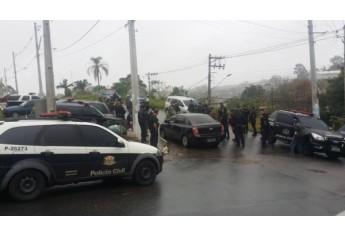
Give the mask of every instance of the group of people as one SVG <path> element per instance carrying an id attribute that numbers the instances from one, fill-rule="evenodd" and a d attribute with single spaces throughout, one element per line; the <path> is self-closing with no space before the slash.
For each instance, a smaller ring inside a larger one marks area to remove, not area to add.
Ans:
<path id="1" fill-rule="evenodd" d="M 207 103 L 200 102 L 199 104 L 195 103 L 194 102 L 191 98 L 189 105 L 188 106 L 188 111 L 191 113 L 197 113 L 210 114 L 210 110 Z"/>
<path id="2" fill-rule="evenodd" d="M 158 143 L 158 135 L 159 121 L 157 116 L 159 112 L 160 111 L 156 108 L 152 109 L 151 111 L 147 111 L 145 104 L 140 106 L 140 110 L 138 113 L 138 121 L 141 131 L 141 142 L 143 143 L 147 143 L 148 129 L 150 132 L 150 142 L 149 142 L 151 146 L 157 147 Z"/>
<path id="3" fill-rule="evenodd" d="M 231 114 L 229 117 L 226 107 L 220 102 L 220 107 L 218 111 L 218 118 L 219 122 L 223 125 L 225 133 L 225 138 L 229 140 L 230 138 L 229 127 L 230 125 L 234 134 L 234 138 L 233 140 L 236 144 L 236 146 L 241 146 L 243 149 L 245 146 L 245 141 L 244 134 L 248 134 L 248 123 L 250 123 L 253 129 L 253 137 L 257 136 L 257 131 L 256 126 L 257 114 L 255 106 L 250 111 L 245 104 L 242 109 L 236 107 L 231 110 Z M 260 118 L 261 129 L 261 133 L 262 137 L 261 138 L 262 148 L 267 147 L 267 140 L 269 136 L 269 129 L 268 114 L 265 110 L 265 108 L 260 108 L 259 110 L 261 115 Z"/>

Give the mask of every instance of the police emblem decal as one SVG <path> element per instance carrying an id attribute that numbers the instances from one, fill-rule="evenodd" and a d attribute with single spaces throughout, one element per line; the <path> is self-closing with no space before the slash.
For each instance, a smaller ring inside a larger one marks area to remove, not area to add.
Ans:
<path id="1" fill-rule="evenodd" d="M 111 166 L 116 164 L 115 157 L 113 156 L 109 156 L 111 155 L 104 157 L 103 164 L 107 166 Z"/>

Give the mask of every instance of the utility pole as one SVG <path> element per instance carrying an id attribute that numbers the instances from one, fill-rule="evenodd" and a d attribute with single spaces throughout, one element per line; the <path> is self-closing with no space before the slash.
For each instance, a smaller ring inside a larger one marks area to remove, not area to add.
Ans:
<path id="1" fill-rule="evenodd" d="M 49 20 L 43 20 L 43 27 L 44 49 L 45 66 L 46 88 L 46 93 L 47 111 L 49 112 L 56 111 L 55 98 L 55 92 L 54 79 L 53 66 L 52 51 L 51 44 L 50 31 L 50 27 Z"/>
<path id="2" fill-rule="evenodd" d="M 344 46 L 344 66 L 343 70 L 344 82 L 344 114 L 345 112 L 345 24 L 343 28 L 344 36 L 343 42 Z"/>
<path id="3" fill-rule="evenodd" d="M 225 64 L 220 64 L 220 62 L 219 61 L 224 59 L 226 57 L 216 57 L 218 56 L 212 57 L 210 53 L 208 59 L 208 101 L 207 101 L 209 106 L 211 102 L 211 80 L 212 66 L 214 70 L 216 68 L 223 69 L 225 68 Z M 218 61 L 218 66 L 217 64 Z M 212 61 L 213 60 L 215 61 Z"/>
<path id="4" fill-rule="evenodd" d="M 133 130 L 138 137 L 140 136 L 139 128 L 137 120 L 137 116 L 139 108 L 139 100 L 138 102 L 139 94 L 139 87 L 138 76 L 137 61 L 136 48 L 135 35 L 134 20 L 129 20 L 128 23 L 129 36 L 130 56 L 131 75 L 132 97 L 132 108 L 133 126 Z"/>
<path id="5" fill-rule="evenodd" d="M 312 112 L 314 115 L 315 116 L 319 118 L 320 116 L 319 101 L 317 96 L 317 92 L 316 73 L 315 54 L 314 49 L 313 27 L 313 25 L 312 20 L 308 20 L 309 43 L 310 57 L 311 72 L 311 76 L 312 102 Z"/>
<path id="6" fill-rule="evenodd" d="M 38 44 L 37 35 L 37 26 L 35 21 L 34 26 L 35 33 L 36 49 L 36 53 L 37 63 L 38 71 L 39 87 L 39 97 L 43 97 L 43 91 L 42 82 L 41 73 L 39 52 L 40 44 L 41 40 Z"/>
<path id="7" fill-rule="evenodd" d="M 147 73 L 148 81 L 148 92 L 150 97 L 151 91 L 151 83 L 150 78 L 151 80 L 150 76 L 153 75 L 151 76 L 156 76 L 159 74 L 157 73 Z"/>
<path id="8" fill-rule="evenodd" d="M 14 73 L 15 79 L 16 91 L 18 95 L 19 93 L 17 79 L 16 69 L 15 58 L 15 54 L 16 53 L 12 52 L 13 59 Z"/>

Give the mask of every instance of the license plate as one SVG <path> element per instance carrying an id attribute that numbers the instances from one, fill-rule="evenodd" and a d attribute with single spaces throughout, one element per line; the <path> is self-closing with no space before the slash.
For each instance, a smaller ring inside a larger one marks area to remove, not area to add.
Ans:
<path id="1" fill-rule="evenodd" d="M 340 152 L 340 148 L 335 146 L 332 146 L 331 149 L 331 151 L 336 152 Z"/>
<path id="2" fill-rule="evenodd" d="M 208 137 L 207 142 L 216 142 L 216 138 L 209 138 Z"/>

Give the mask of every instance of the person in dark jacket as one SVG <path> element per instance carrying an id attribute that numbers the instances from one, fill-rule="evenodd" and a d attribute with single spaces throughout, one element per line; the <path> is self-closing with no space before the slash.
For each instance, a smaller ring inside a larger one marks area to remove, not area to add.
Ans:
<path id="1" fill-rule="evenodd" d="M 253 137 L 257 136 L 256 121 L 257 115 L 255 107 L 252 107 L 252 109 L 249 115 L 249 122 L 250 122 L 253 129 L 253 135 L 252 135 Z"/>
<path id="2" fill-rule="evenodd" d="M 140 111 L 138 113 L 138 121 L 140 126 L 141 132 L 141 143 L 147 143 L 146 136 L 147 138 L 148 121 L 148 113 L 147 113 L 145 105 L 141 105 L 140 107 Z"/>
<path id="3" fill-rule="evenodd" d="M 248 106 L 244 105 L 241 112 L 242 112 L 243 116 L 245 120 L 244 133 L 247 134 L 248 130 L 248 119 L 250 112 L 247 107 Z"/>
<path id="4" fill-rule="evenodd" d="M 114 112 L 115 110 L 115 115 L 120 118 L 125 119 L 125 115 L 126 111 L 124 107 L 123 106 L 121 101 L 117 101 L 115 107 Z"/>
<path id="5" fill-rule="evenodd" d="M 269 114 L 266 112 L 265 108 L 261 108 L 260 110 L 261 114 L 260 120 L 261 128 L 261 142 L 262 142 L 261 146 L 262 148 L 266 148 L 267 146 L 267 142 L 270 132 L 269 120 L 268 118 Z"/>
<path id="6" fill-rule="evenodd" d="M 151 136 L 150 137 L 150 145 L 156 147 L 157 147 L 158 143 L 158 132 L 159 124 L 157 116 L 159 110 L 156 108 L 152 110 L 149 116 L 149 120 L 148 125 L 150 132 Z"/>
<path id="7" fill-rule="evenodd" d="M 227 108 L 222 104 L 224 103 L 220 103 L 220 108 L 218 112 L 218 118 L 219 122 L 223 125 L 224 128 L 225 138 L 229 140 L 230 136 L 229 129 L 228 121 L 228 117 Z"/>
<path id="8" fill-rule="evenodd" d="M 232 115 L 231 119 L 232 125 L 234 129 L 235 134 L 235 138 L 236 146 L 240 146 L 245 147 L 244 131 L 245 123 L 245 119 L 243 115 L 239 109 L 237 109 L 239 108 L 235 109 L 233 114 Z"/>
<path id="9" fill-rule="evenodd" d="M 195 111 L 195 105 L 193 100 L 191 98 L 190 100 L 190 104 L 188 106 L 188 110 L 190 113 L 194 113 Z"/>

